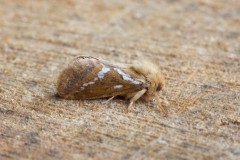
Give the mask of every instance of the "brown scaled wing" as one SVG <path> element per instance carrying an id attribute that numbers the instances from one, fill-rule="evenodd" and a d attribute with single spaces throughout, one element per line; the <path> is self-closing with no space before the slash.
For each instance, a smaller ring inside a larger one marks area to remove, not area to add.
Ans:
<path id="1" fill-rule="evenodd" d="M 133 93 L 139 91 L 145 87 L 144 78 L 142 75 L 139 75 L 127 67 L 120 67 L 98 59 L 91 57 L 81 56 L 74 59 L 65 70 L 63 70 L 59 77 L 57 85 L 58 94 L 62 97 L 69 99 L 94 99 L 115 96 L 121 95 L 125 95 L 129 93 Z M 116 71 L 116 67 L 117 68 L 124 72 L 124 76 L 129 75 L 133 79 L 140 82 L 140 84 L 135 84 L 128 80 L 124 80 L 122 74 L 120 74 Z M 104 71 L 108 71 L 105 74 Z M 105 68 L 103 72 L 103 67 Z"/>

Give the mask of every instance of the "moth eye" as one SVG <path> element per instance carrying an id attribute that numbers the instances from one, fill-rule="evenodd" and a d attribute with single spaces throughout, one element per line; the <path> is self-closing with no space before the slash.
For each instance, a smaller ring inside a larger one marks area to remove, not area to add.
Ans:
<path id="1" fill-rule="evenodd" d="M 160 82 L 157 86 L 156 91 L 160 91 L 161 89 L 161 87 Z"/>

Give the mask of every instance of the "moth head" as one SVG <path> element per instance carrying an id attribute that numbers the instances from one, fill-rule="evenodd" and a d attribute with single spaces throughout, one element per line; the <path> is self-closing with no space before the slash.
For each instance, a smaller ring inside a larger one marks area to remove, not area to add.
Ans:
<path id="1" fill-rule="evenodd" d="M 164 88 L 165 82 L 163 77 L 161 73 L 159 72 L 155 73 L 154 71 L 153 73 L 148 75 L 147 78 L 149 83 L 148 90 L 147 94 L 150 96 L 152 96 L 156 94 L 156 93 L 160 91 Z"/>
<path id="2" fill-rule="evenodd" d="M 151 82 L 151 85 L 155 92 L 159 92 L 160 91 L 164 88 L 165 82 L 164 76 L 162 74 L 159 67 L 155 65 L 153 66 L 152 64 L 151 69 L 151 71 L 148 76 Z"/>
<path id="3" fill-rule="evenodd" d="M 136 61 L 138 60 L 134 61 L 132 66 L 131 67 L 134 71 L 145 76 L 149 82 L 150 84 L 149 88 L 148 89 L 148 93 L 151 95 L 163 89 L 165 82 L 162 74 L 161 73 L 159 66 L 155 65 L 157 64 L 152 63 L 149 61 Z"/>

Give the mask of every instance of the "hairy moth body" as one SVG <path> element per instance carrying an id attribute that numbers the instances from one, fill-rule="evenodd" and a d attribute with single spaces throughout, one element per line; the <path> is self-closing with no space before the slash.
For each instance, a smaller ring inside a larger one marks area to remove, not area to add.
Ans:
<path id="1" fill-rule="evenodd" d="M 140 98 L 148 99 L 155 95 L 155 93 L 163 88 L 164 84 L 164 80 L 157 66 L 149 62 L 135 62 L 132 64 L 120 65 L 112 64 L 108 62 L 92 57 L 86 56 L 77 57 L 60 73 L 57 84 L 57 89 L 59 96 L 68 99 L 93 99 L 109 97 L 118 96 L 122 96 L 130 100 L 130 106 L 137 100 Z"/>

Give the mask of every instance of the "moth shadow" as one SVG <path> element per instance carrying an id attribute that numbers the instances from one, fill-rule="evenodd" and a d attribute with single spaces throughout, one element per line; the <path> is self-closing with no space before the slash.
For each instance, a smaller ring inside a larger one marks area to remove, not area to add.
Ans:
<path id="1" fill-rule="evenodd" d="M 159 109 L 154 101 L 148 101 L 141 99 L 140 99 L 136 102 L 129 108 L 129 104 L 130 104 L 129 100 L 126 100 L 124 97 L 118 96 L 110 100 L 106 98 L 105 99 L 101 99 L 102 104 L 103 104 L 109 108 L 114 110 L 114 109 L 121 112 L 126 113 L 134 113 L 136 114 L 142 112 L 144 113 L 159 112 L 162 114 L 159 110 Z"/>
<path id="2" fill-rule="evenodd" d="M 50 98 L 57 101 L 63 100 L 62 96 L 61 98 L 57 93 L 53 93 L 55 94 L 49 95 L 49 99 Z"/>
<path id="3" fill-rule="evenodd" d="M 55 94 L 49 95 L 52 100 L 58 102 L 60 102 L 67 101 L 71 103 L 78 104 L 77 106 L 88 110 L 91 111 L 106 112 L 110 110 L 114 110 L 117 112 L 119 112 L 124 114 L 128 113 L 127 114 L 133 113 L 131 114 L 143 114 L 150 113 L 148 114 L 155 113 L 159 112 L 158 113 L 162 114 L 161 110 L 160 112 L 156 105 L 153 101 L 148 101 L 141 99 L 134 103 L 132 107 L 129 108 L 129 100 L 125 99 L 124 97 L 118 96 L 117 96 L 113 98 L 112 97 L 88 100 L 71 100 L 65 99 L 60 96 L 56 93 Z"/>

